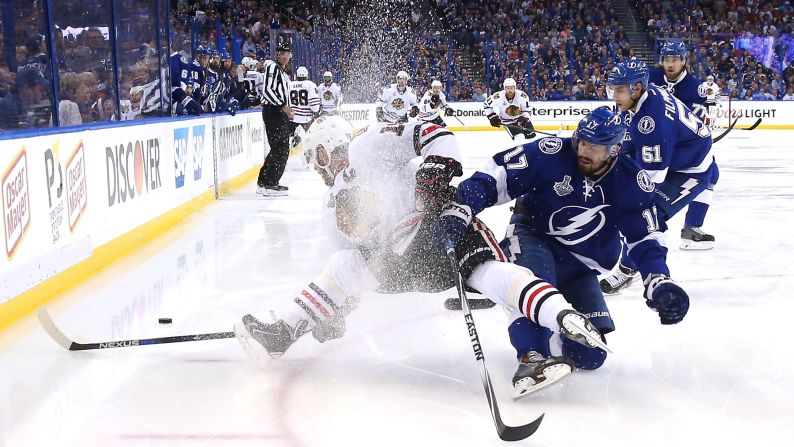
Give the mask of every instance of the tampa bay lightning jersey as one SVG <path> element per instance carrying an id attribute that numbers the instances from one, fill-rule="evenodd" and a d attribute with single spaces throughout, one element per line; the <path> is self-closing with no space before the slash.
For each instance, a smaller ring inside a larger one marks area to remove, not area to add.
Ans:
<path id="1" fill-rule="evenodd" d="M 217 71 L 209 67 L 205 73 L 205 81 L 204 90 L 202 93 L 202 97 L 206 110 L 213 113 L 223 110 L 225 107 L 225 103 L 226 87 L 224 82 L 223 71 L 219 69 Z"/>
<path id="2" fill-rule="evenodd" d="M 700 94 L 699 87 L 702 81 L 697 78 L 693 75 L 684 70 L 680 76 L 674 81 L 668 81 L 662 68 L 651 68 L 649 71 L 649 82 L 657 87 L 664 88 L 674 96 L 680 100 L 701 119 L 705 116 L 705 107 L 706 97 Z"/>
<path id="3" fill-rule="evenodd" d="M 205 71 L 198 61 L 194 60 L 190 63 L 191 73 L 191 77 L 193 81 L 194 85 L 193 97 L 200 105 L 202 102 L 201 93 L 202 87 L 205 81 Z"/>
<path id="4" fill-rule="evenodd" d="M 487 163 L 485 167 L 459 185 L 459 202 L 470 207 L 475 215 L 487 207 L 505 203 L 517 197 L 517 211 L 523 224 L 536 234 L 566 248 L 579 261 L 589 268 L 602 274 L 610 271 L 620 258 L 621 247 L 619 232 L 626 237 L 632 258 L 636 261 L 643 276 L 653 273 L 669 274 L 662 234 L 666 229 L 664 222 L 658 220 L 654 203 L 654 185 L 646 173 L 630 158 L 624 155 L 615 157 L 606 173 L 594 179 L 580 173 L 577 166 L 577 155 L 570 138 L 549 137 L 537 140 L 496 154 Z"/>
<path id="5" fill-rule="evenodd" d="M 678 99 L 673 96 L 666 90 L 651 85 L 639 100 L 633 111 L 624 112 L 624 118 L 629 125 L 628 139 L 623 143 L 622 151 L 632 154 L 641 167 L 646 170 L 655 183 L 662 183 L 669 172 L 680 172 L 697 179 L 706 179 L 710 174 L 710 169 L 713 162 L 711 134 L 708 127 L 697 117 Z"/>
<path id="6" fill-rule="evenodd" d="M 171 84 L 172 89 L 177 88 L 186 89 L 188 84 L 192 83 L 191 76 L 191 64 L 185 57 L 178 53 L 173 53 L 170 57 L 170 62 Z"/>

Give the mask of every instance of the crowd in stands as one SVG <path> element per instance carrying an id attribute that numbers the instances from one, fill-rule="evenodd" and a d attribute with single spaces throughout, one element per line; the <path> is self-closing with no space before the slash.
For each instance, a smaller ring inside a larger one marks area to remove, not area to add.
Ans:
<path id="1" fill-rule="evenodd" d="M 412 0 L 290 0 L 284 1 L 242 0 L 173 0 L 165 2 L 170 9 L 170 47 L 156 39 L 156 12 L 149 0 L 131 0 L 118 3 L 116 51 L 118 66 L 116 70 L 109 36 L 110 16 L 104 0 L 65 0 L 53 14 L 53 30 L 45 29 L 41 4 L 14 0 L 14 23 L 0 23 L 0 129 L 53 126 L 53 75 L 57 73 L 57 116 L 62 126 L 171 114 L 166 47 L 195 58 L 198 45 L 210 50 L 225 51 L 238 63 L 241 57 L 269 58 L 273 31 L 293 30 L 290 40 L 308 42 L 317 54 L 310 69 L 315 81 L 324 70 L 331 70 L 349 102 L 372 102 L 400 69 L 408 71 L 419 96 L 435 78 L 444 83 L 449 101 L 480 101 L 501 87 L 502 79 L 512 76 L 532 100 L 606 99 L 605 79 L 614 63 L 637 56 L 610 3 L 599 0 L 531 0 L 473 1 L 435 0 L 429 3 Z M 689 69 L 701 78 L 712 74 L 727 95 L 750 100 L 794 99 L 794 8 L 788 0 L 669 0 L 642 2 L 632 4 L 651 40 L 682 39 L 690 46 Z M 53 58 L 48 51 L 46 33 L 52 35 Z"/>
<path id="2" fill-rule="evenodd" d="M 656 37 L 664 39 L 682 39 L 690 43 L 690 59 L 699 62 L 696 72 L 699 77 L 714 76 L 724 93 L 738 99 L 757 100 L 794 99 L 794 41 L 791 36 L 794 29 L 794 9 L 789 0 L 664 0 L 660 2 L 636 2 L 635 7 L 644 19 L 647 32 Z"/>

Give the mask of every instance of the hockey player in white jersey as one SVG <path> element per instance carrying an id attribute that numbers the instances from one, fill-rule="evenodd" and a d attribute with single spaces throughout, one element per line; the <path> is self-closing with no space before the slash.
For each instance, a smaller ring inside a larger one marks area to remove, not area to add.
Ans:
<path id="1" fill-rule="evenodd" d="M 377 290 L 382 293 L 422 292 L 440 292 L 453 286 L 455 280 L 442 244 L 448 237 L 437 221 L 439 214 L 465 215 L 470 211 L 449 201 L 455 190 L 448 184 L 453 176 L 461 175 L 460 152 L 455 136 L 446 128 L 432 123 L 377 124 L 351 140 L 351 126 L 338 116 L 317 118 L 306 136 L 304 144 L 316 151 L 315 168 L 330 188 L 323 203 L 323 225 L 335 236 L 341 247 L 328 261 L 323 272 L 299 291 L 273 322 L 261 322 L 249 313 L 233 329 L 247 353 L 259 361 L 280 356 L 301 336 L 311 331 L 320 342 L 343 336 L 344 320 L 362 294 Z M 489 230 L 475 217 L 456 249 L 461 274 L 467 283 L 507 309 L 517 309 L 531 320 L 586 346 L 605 347 L 598 332 L 584 315 L 577 313 L 558 291 L 523 267 L 507 262 Z M 572 361 L 563 357 L 550 357 L 532 368 L 518 368 L 522 376 L 513 380 L 517 395 L 542 388 L 572 372 Z M 419 166 L 410 162 L 418 156 L 423 159 Z M 264 348 L 264 352 L 249 340 L 254 340 Z"/>
<path id="2" fill-rule="evenodd" d="M 713 129 L 716 122 L 715 118 L 717 110 L 722 98 L 721 94 L 721 90 L 718 84 L 714 80 L 714 76 L 708 75 L 705 81 L 698 86 L 698 94 L 705 99 L 704 105 L 706 109 L 704 123 L 708 126 Z"/>
<path id="3" fill-rule="evenodd" d="M 239 82 L 242 84 L 247 96 L 241 103 L 243 108 L 248 108 L 257 106 L 261 104 L 260 92 L 264 81 L 264 74 L 257 70 L 262 66 L 256 59 L 249 57 L 244 57 L 241 61 L 242 70 L 238 70 Z"/>
<path id="4" fill-rule="evenodd" d="M 484 110 L 489 121 L 493 127 L 506 126 L 511 135 L 516 136 L 516 130 L 514 126 L 527 130 L 529 132 L 522 132 L 530 138 L 534 136 L 534 129 L 530 120 L 530 113 L 529 98 L 527 94 L 517 88 L 515 79 L 511 78 L 506 78 L 503 82 L 503 90 L 495 93 L 488 97 L 484 103 Z"/>
<path id="5" fill-rule="evenodd" d="M 442 90 L 442 86 L 441 82 L 437 80 L 433 80 L 431 84 L 431 89 L 426 91 L 419 102 L 419 120 L 429 122 L 444 126 L 446 125 L 440 114 L 442 109 L 445 116 L 450 116 L 454 114 L 454 110 L 448 106 L 445 95 Z"/>
<path id="6" fill-rule="evenodd" d="M 329 71 L 325 71 L 323 75 L 323 83 L 320 84 L 317 89 L 320 97 L 320 115 L 335 115 L 339 113 L 339 107 L 343 101 L 343 97 L 339 85 L 333 81 L 333 74 Z"/>
<path id="7" fill-rule="evenodd" d="M 391 123 L 404 122 L 408 122 L 408 116 L 415 117 L 419 112 L 416 94 L 412 88 L 407 85 L 409 78 L 408 74 L 404 71 L 399 71 L 396 77 L 396 83 L 384 88 L 376 103 L 376 117 L 379 122 L 387 122 Z"/>
<path id="8" fill-rule="evenodd" d="M 292 120 L 293 123 L 304 128 L 304 130 L 308 130 L 309 126 L 320 110 L 320 97 L 319 97 L 316 84 L 308 79 L 308 71 L 306 67 L 300 66 L 296 72 L 296 80 L 290 83 L 289 100 L 289 104 L 292 109 L 294 116 Z"/>

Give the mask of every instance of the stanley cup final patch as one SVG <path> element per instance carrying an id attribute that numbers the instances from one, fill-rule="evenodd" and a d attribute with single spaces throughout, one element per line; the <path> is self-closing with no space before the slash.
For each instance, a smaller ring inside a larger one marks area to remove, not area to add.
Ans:
<path id="1" fill-rule="evenodd" d="M 570 184 L 571 180 L 572 180 L 570 176 L 566 175 L 561 182 L 555 182 L 554 187 L 553 186 L 555 193 L 559 196 L 564 196 L 569 194 L 573 192 L 573 188 Z"/>

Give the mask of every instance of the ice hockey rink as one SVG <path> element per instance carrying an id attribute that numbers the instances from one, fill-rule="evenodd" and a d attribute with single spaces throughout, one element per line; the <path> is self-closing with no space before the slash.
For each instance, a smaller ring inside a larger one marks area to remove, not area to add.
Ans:
<path id="1" fill-rule="evenodd" d="M 0 446 L 481 446 L 505 444 L 496 435 L 462 313 L 443 309 L 443 299 L 457 295 L 451 291 L 436 295 L 367 295 L 348 319 L 346 337 L 322 345 L 308 335 L 295 344 L 285 356 L 259 369 L 233 339 L 79 352 L 68 352 L 47 336 L 32 314 L 0 334 Z M 539 430 L 519 446 L 611 446 L 784 445 L 794 438 L 794 352 L 792 338 L 794 274 L 794 134 L 790 131 L 734 130 L 714 147 L 722 175 L 704 228 L 718 238 L 714 251 L 684 252 L 677 249 L 683 216 L 672 220 L 667 238 L 672 276 L 691 295 L 691 310 L 682 324 L 662 327 L 644 302 L 640 284 L 607 301 L 618 329 L 607 337 L 613 352 L 600 370 L 576 373 L 540 393 L 513 402 L 510 381 L 517 363 L 506 332 L 507 317 L 498 307 L 473 314 L 504 420 L 509 425 L 522 425 L 546 413 Z M 67 335 L 84 342 L 228 331 L 245 312 L 266 318 L 268 309 L 283 305 L 321 269 L 331 250 L 318 223 L 323 184 L 313 171 L 290 169 L 281 182 L 290 186 L 289 198 L 262 199 L 250 188 L 239 190 L 186 219 L 182 224 L 47 305 L 52 317 Z M 495 132 L 460 132 L 467 175 L 508 143 L 506 134 Z M 503 235 L 510 213 L 505 205 L 482 215 L 497 235 Z M 158 325 L 159 317 L 173 317 L 173 325 Z"/>

